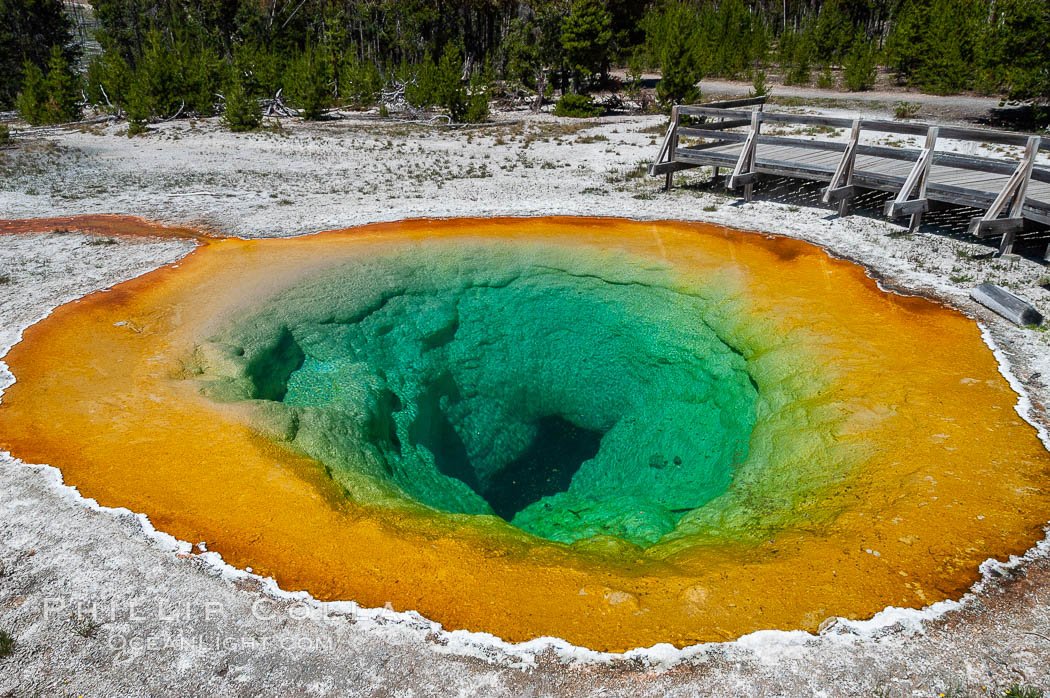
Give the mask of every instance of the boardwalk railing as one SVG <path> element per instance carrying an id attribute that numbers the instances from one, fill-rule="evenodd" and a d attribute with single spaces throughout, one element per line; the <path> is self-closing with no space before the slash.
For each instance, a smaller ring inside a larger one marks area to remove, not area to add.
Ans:
<path id="1" fill-rule="evenodd" d="M 909 227 L 914 231 L 925 212 L 943 205 L 966 206 L 985 210 L 984 215 L 970 221 L 969 232 L 980 237 L 1001 237 L 1000 254 L 1010 252 L 1018 234 L 1050 225 L 1050 168 L 1035 163 L 1039 151 L 1050 151 L 1050 140 L 1033 135 L 931 124 L 763 112 L 765 97 L 755 98 L 673 108 L 670 123 L 657 160 L 648 168 L 651 176 L 665 175 L 668 190 L 675 172 L 699 166 L 713 166 L 717 178 L 722 167 L 727 169 L 726 186 L 734 190 L 742 188 L 744 199 L 750 202 L 754 183 L 761 174 L 827 182 L 822 198 L 825 203 L 838 203 L 840 215 L 848 215 L 850 203 L 860 189 L 887 191 L 896 196 L 885 204 L 884 214 L 892 218 L 910 216 Z M 1025 148 L 1019 159 L 965 155 L 936 148 L 945 141 Z M 847 129 L 849 134 L 845 142 L 761 133 L 764 125 L 811 128 L 814 135 Z M 926 137 L 921 148 L 862 143 L 862 135 L 870 133 Z"/>

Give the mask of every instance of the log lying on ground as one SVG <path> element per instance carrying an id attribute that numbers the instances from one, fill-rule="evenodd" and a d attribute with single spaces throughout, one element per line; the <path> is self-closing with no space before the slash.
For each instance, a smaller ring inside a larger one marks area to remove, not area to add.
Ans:
<path id="1" fill-rule="evenodd" d="M 970 294 L 972 299 L 999 314 L 1019 326 L 1040 325 L 1043 321 L 1043 316 L 1032 304 L 1002 288 L 993 284 L 985 282 L 974 288 Z"/>

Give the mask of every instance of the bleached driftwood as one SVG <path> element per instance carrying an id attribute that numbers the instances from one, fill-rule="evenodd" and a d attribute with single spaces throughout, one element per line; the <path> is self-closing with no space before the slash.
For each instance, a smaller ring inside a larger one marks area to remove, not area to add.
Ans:
<path id="1" fill-rule="evenodd" d="M 976 301 L 1019 326 L 1041 325 L 1043 321 L 1043 316 L 1032 304 L 1002 288 L 993 284 L 986 282 L 979 285 L 972 290 L 970 296 Z"/>

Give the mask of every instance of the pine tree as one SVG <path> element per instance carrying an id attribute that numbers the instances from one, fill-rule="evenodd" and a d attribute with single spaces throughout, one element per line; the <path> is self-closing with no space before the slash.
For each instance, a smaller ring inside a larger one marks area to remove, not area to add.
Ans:
<path id="1" fill-rule="evenodd" d="M 90 104 L 119 115 L 123 111 L 132 76 L 127 64 L 117 51 L 106 51 L 92 58 L 85 79 L 85 93 Z"/>
<path id="2" fill-rule="evenodd" d="M 900 4 L 893 18 L 892 28 L 885 44 L 885 54 L 888 64 L 895 72 L 898 82 L 905 83 L 911 81 L 921 65 L 927 50 L 928 36 L 925 29 L 929 20 L 929 3 L 925 0 L 909 0 Z"/>
<path id="3" fill-rule="evenodd" d="M 812 33 L 808 29 L 801 32 L 788 32 L 781 38 L 781 62 L 785 69 L 784 83 L 788 85 L 804 85 L 809 83 L 811 79 Z"/>
<path id="4" fill-rule="evenodd" d="M 45 70 L 55 46 L 59 47 L 67 64 L 74 65 L 80 51 L 73 42 L 72 21 L 65 11 L 62 0 L 0 0 L 0 109 L 10 108 L 19 93 L 29 65 Z"/>
<path id="5" fill-rule="evenodd" d="M 45 76 L 42 70 L 33 63 L 26 61 L 21 72 L 23 76 L 22 88 L 15 101 L 16 108 L 21 118 L 33 125 L 48 123 L 45 108 L 47 98 L 44 85 L 45 81 Z"/>
<path id="6" fill-rule="evenodd" d="M 329 64 L 322 55 L 323 49 L 311 47 L 298 55 L 291 63 L 285 77 L 285 81 L 288 95 L 299 109 L 303 118 L 309 120 L 321 120 L 324 116 L 324 110 L 332 103 L 332 91 L 329 78 Z"/>
<path id="7" fill-rule="evenodd" d="M 339 67 L 338 84 L 340 97 L 344 103 L 357 107 L 368 107 L 374 104 L 382 87 L 382 77 L 375 63 L 367 59 L 361 60 L 354 51 L 345 53 Z"/>
<path id="8" fill-rule="evenodd" d="M 19 113 L 25 120 L 34 125 L 60 123 L 74 121 L 80 118 L 81 111 L 80 100 L 80 77 L 74 73 L 67 60 L 61 47 L 53 46 L 47 64 L 48 70 L 46 74 L 38 67 L 27 61 L 24 70 L 25 79 L 22 91 L 16 101 L 16 106 Z"/>
<path id="9" fill-rule="evenodd" d="M 414 70 L 414 80 L 407 82 L 405 90 L 405 99 L 413 106 L 420 109 L 427 109 L 443 102 L 444 93 L 449 89 L 442 82 L 448 79 L 440 73 L 438 66 L 428 52 L 423 60 Z M 454 76 L 457 82 L 460 74 L 456 71 Z"/>
<path id="10" fill-rule="evenodd" d="M 526 20 L 519 17 L 512 20 L 505 38 L 502 44 L 503 68 L 503 73 L 507 80 L 532 88 L 537 88 L 537 78 L 541 65 L 540 47 L 535 39 L 539 29 L 535 22 Z"/>
<path id="11" fill-rule="evenodd" d="M 1019 100 L 1040 99 L 1050 104 L 1050 39 L 1050 5 L 1043 0 L 997 0 L 992 17 L 983 27 L 976 53 L 979 59 L 979 87 L 993 93 L 1004 89 L 1010 98 Z"/>
<path id="12" fill-rule="evenodd" d="M 697 84 L 702 77 L 697 68 L 697 59 L 688 37 L 677 31 L 673 31 L 668 34 L 667 42 L 661 57 L 661 78 L 656 88 L 658 97 L 663 104 L 668 105 L 697 102 L 700 94 Z"/>
<path id="13" fill-rule="evenodd" d="M 437 71 L 438 75 L 437 95 L 439 103 L 448 110 L 450 118 L 455 122 L 461 121 L 467 109 L 467 93 L 460 79 L 462 68 L 462 58 L 458 47 L 449 45 L 440 60 Z"/>
<path id="14" fill-rule="evenodd" d="M 253 130 L 259 127 L 262 122 L 262 114 L 259 102 L 250 92 L 245 76 L 237 72 L 230 80 L 225 92 L 225 106 L 223 114 L 223 121 L 233 132 L 240 132 Z"/>
<path id="15" fill-rule="evenodd" d="M 826 0 L 820 9 L 815 23 L 813 48 L 816 59 L 829 63 L 838 63 L 843 61 L 848 53 L 854 46 L 854 37 L 856 29 L 847 9 L 848 5 L 845 0 Z"/>
<path id="16" fill-rule="evenodd" d="M 853 91 L 867 90 L 874 86 L 877 73 L 874 50 L 866 39 L 863 33 L 858 33 L 850 50 L 845 59 L 843 76 L 848 90 Z"/>
<path id="17" fill-rule="evenodd" d="M 611 17 L 598 0 L 574 0 L 570 14 L 562 25 L 561 42 L 565 57 L 573 76 L 573 90 L 579 92 L 581 77 L 589 77 L 598 72 L 604 72 L 608 66 L 612 38 Z"/>
<path id="18" fill-rule="evenodd" d="M 216 93 L 220 90 L 220 79 L 225 67 L 214 48 L 210 46 L 204 38 L 187 35 L 178 39 L 175 44 L 175 54 L 177 65 L 177 87 L 181 103 L 185 112 L 207 117 L 216 113 L 217 103 Z"/>
<path id="19" fill-rule="evenodd" d="M 170 118 L 184 108 L 184 97 L 181 93 L 179 82 L 178 65 L 159 30 L 153 29 L 147 35 L 145 50 L 137 64 L 132 81 L 133 105 L 128 108 L 129 115 L 135 113 L 134 121 L 143 122 L 151 117 Z"/>
<path id="20" fill-rule="evenodd" d="M 914 82 L 924 91 L 939 94 L 948 94 L 959 91 L 971 85 L 974 76 L 973 63 L 978 24 L 983 18 L 984 9 L 980 0 L 933 0 L 929 14 L 929 24 L 926 28 L 926 40 L 925 51 L 919 55 L 919 64 L 914 74 Z"/>
<path id="21" fill-rule="evenodd" d="M 755 97 L 761 97 L 770 95 L 770 90 L 767 84 L 767 74 L 763 71 L 756 71 L 753 76 L 752 84 L 752 88 L 750 92 L 750 96 Z"/>

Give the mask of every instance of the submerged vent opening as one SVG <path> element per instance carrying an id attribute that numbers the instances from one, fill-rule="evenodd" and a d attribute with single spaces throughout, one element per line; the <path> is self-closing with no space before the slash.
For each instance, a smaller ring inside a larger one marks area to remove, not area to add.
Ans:
<path id="1" fill-rule="evenodd" d="M 467 264 L 408 271 L 378 266 L 345 270 L 345 276 L 295 291 L 304 317 L 283 320 L 261 352 L 248 353 L 253 397 L 279 403 L 294 413 L 293 447 L 323 462 L 352 498 L 379 483 L 408 499 L 449 513 L 496 516 L 531 534 L 566 543 L 598 536 L 614 536 L 644 547 L 659 541 L 684 516 L 726 491 L 736 466 L 747 456 L 758 394 L 743 357 L 705 324 L 705 301 L 659 285 L 564 271 L 553 263 L 480 270 Z"/>

